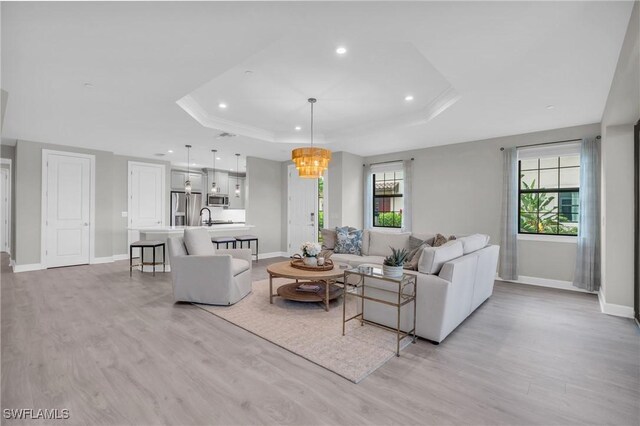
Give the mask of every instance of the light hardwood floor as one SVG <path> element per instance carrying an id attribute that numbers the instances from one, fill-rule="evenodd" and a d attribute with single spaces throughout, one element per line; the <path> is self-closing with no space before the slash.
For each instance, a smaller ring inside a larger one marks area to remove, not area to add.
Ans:
<path id="1" fill-rule="evenodd" d="M 633 321 L 600 314 L 596 296 L 497 282 L 494 295 L 438 347 L 421 340 L 357 385 L 193 306 L 173 303 L 169 274 L 136 273 L 130 279 L 127 262 L 12 274 L 6 266 L 8 259 L 3 255 L 1 280 L 2 408 L 69 408 L 71 419 L 63 424 L 93 425 L 210 424 L 506 424 L 615 424 L 638 425 L 640 420 L 640 337 Z M 265 259 L 253 268 L 255 280 L 266 278 Z"/>

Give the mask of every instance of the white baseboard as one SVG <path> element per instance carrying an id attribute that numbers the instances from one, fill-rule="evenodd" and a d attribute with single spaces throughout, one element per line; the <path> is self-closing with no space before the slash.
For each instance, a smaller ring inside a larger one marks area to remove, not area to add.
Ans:
<path id="1" fill-rule="evenodd" d="M 285 252 L 271 252 L 267 253 L 260 253 L 259 255 L 259 259 L 265 259 L 279 257 L 286 257 L 288 258 L 289 256 L 290 255 Z"/>
<path id="2" fill-rule="evenodd" d="M 90 262 L 90 264 L 98 264 L 109 263 L 113 262 L 113 257 L 111 256 L 107 256 L 109 257 L 99 257 L 93 258 Z"/>
<path id="3" fill-rule="evenodd" d="M 10 258 L 9 261 L 9 267 L 13 269 L 13 268 L 15 264 L 15 260 L 12 258 Z"/>
<path id="4" fill-rule="evenodd" d="M 634 311 L 632 307 L 610 303 L 607 303 L 605 296 L 601 288 L 598 293 L 598 297 L 600 305 L 601 312 L 609 315 L 627 318 L 634 318 Z"/>
<path id="5" fill-rule="evenodd" d="M 16 273 L 34 271 L 45 269 L 42 264 L 38 263 L 34 264 L 27 264 L 19 265 L 15 263 L 15 260 L 12 268 L 14 273 Z"/>
<path id="6" fill-rule="evenodd" d="M 129 254 L 125 253 L 126 254 L 122 254 L 114 255 L 113 257 L 113 261 L 128 260 L 129 258 Z"/>
<path id="7" fill-rule="evenodd" d="M 505 280 L 497 276 L 497 279 L 502 281 L 543 287 L 559 289 L 565 290 L 585 293 L 592 294 L 596 294 L 596 292 L 592 292 L 581 289 L 576 287 L 572 285 L 572 282 L 568 281 L 549 279 L 526 276 L 519 276 L 517 280 Z"/>

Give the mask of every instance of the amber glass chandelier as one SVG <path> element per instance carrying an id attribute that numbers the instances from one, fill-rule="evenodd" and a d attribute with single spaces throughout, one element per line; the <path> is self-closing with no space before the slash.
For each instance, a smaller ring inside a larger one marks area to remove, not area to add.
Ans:
<path id="1" fill-rule="evenodd" d="M 311 143 L 309 147 L 297 148 L 292 151 L 292 160 L 295 164 L 301 178 L 309 178 L 316 179 L 322 177 L 323 173 L 328 167 L 331 157 L 331 151 L 327 149 L 314 147 L 313 144 L 313 107 L 316 100 L 315 98 L 309 98 L 308 101 L 311 105 Z"/>

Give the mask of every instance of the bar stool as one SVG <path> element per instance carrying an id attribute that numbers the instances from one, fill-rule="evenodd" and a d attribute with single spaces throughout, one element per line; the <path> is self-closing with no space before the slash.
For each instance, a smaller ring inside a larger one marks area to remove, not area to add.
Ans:
<path id="1" fill-rule="evenodd" d="M 230 242 L 232 244 L 232 248 L 236 249 L 236 239 L 233 237 L 229 237 L 224 236 L 220 237 L 212 237 L 211 239 L 212 243 L 216 245 L 216 248 L 220 248 L 220 244 L 226 244 L 226 247 L 228 250 Z"/>
<path id="2" fill-rule="evenodd" d="M 235 238 L 239 243 L 240 241 L 240 248 L 243 248 L 243 243 L 246 242 L 248 243 L 248 248 L 251 249 L 251 242 L 255 240 L 256 246 L 256 250 L 255 254 L 256 258 L 256 263 L 258 260 L 258 237 L 251 235 L 244 235 L 240 236 L 236 236 Z M 252 255 L 253 257 L 253 252 Z"/>
<path id="3" fill-rule="evenodd" d="M 155 277 L 156 265 L 163 264 L 163 272 L 166 272 L 166 262 L 165 243 L 161 241 L 151 240 L 141 240 L 135 242 L 130 245 L 130 251 L 129 255 L 130 265 L 130 278 L 132 275 L 132 270 L 133 266 L 141 266 L 141 271 L 142 273 L 145 265 L 153 265 L 153 275 Z M 144 254 L 145 248 L 152 248 L 153 252 L 153 262 L 144 262 Z M 141 261 L 137 265 L 133 265 L 133 248 L 140 248 L 140 257 Z M 156 262 L 156 247 L 162 247 L 162 262 Z"/>

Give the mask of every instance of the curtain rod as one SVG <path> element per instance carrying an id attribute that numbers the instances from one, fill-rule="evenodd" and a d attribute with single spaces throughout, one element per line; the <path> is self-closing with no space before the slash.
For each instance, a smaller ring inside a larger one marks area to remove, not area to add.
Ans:
<path id="1" fill-rule="evenodd" d="M 401 162 L 406 160 L 391 160 L 389 161 L 385 161 L 381 162 L 371 163 L 368 165 L 375 165 L 392 163 L 396 163 Z M 410 158 L 411 161 L 414 161 L 414 157 Z M 363 164 L 363 168 L 364 167 L 367 165 Z"/>
<path id="2" fill-rule="evenodd" d="M 582 139 L 572 139 L 568 140 L 565 140 L 550 142 L 541 143 L 524 145 L 516 146 L 516 148 L 520 148 L 536 146 L 540 146 L 554 144 L 570 142 L 582 141 Z M 596 136 L 596 139 L 601 139 L 601 135 L 597 135 L 599 136 Z M 500 151 L 504 151 L 505 147 L 500 147 Z"/>

